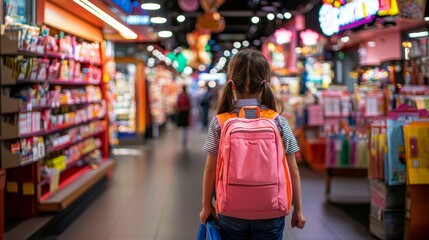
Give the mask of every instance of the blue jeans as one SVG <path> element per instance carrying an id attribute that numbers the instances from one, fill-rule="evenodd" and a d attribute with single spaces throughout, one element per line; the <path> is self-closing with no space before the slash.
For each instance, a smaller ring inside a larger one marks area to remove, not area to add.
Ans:
<path id="1" fill-rule="evenodd" d="M 283 240 L 283 232 L 285 225 L 285 217 L 276 218 L 272 219 L 256 220 L 248 220 L 235 218 L 231 217 L 223 216 L 219 214 L 219 220 L 221 239 L 225 240 Z"/>

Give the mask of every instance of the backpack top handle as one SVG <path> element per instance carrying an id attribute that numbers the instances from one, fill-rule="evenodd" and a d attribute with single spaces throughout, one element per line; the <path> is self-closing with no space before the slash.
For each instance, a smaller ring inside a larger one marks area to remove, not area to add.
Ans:
<path id="1" fill-rule="evenodd" d="M 239 113 L 239 117 L 241 118 L 245 118 L 246 116 L 246 110 L 255 110 L 256 114 L 256 117 L 259 118 L 261 117 L 261 114 L 259 106 L 245 106 L 241 108 Z"/>

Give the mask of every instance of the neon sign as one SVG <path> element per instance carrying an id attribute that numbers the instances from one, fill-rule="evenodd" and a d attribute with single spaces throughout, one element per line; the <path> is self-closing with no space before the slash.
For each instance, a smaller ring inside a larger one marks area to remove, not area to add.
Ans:
<path id="1" fill-rule="evenodd" d="M 317 44 L 317 41 L 319 37 L 319 34 L 316 32 L 309 29 L 306 30 L 300 33 L 300 35 L 303 45 L 308 46 L 313 46 Z"/>
<path id="2" fill-rule="evenodd" d="M 357 0 L 350 2 L 346 3 L 343 1 L 335 1 L 334 5 L 331 4 L 329 0 L 325 0 L 324 3 L 319 12 L 319 20 L 321 28 L 324 34 L 328 36 L 335 34 L 341 31 L 359 26 L 370 22 L 376 17 L 380 7 L 379 1 L 371 0 Z M 344 3 L 343 5 L 340 4 Z"/>
<path id="3" fill-rule="evenodd" d="M 285 44 L 291 42 L 292 32 L 283 28 L 282 28 L 275 31 L 274 36 L 276 40 L 277 44 Z"/>
<path id="4" fill-rule="evenodd" d="M 129 15 L 126 20 L 127 24 L 132 25 L 149 25 L 150 21 L 149 16 L 145 15 Z"/>

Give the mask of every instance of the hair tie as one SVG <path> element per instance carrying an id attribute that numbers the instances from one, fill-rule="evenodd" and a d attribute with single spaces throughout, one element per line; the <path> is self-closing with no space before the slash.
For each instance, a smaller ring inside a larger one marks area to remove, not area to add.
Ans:
<path id="1" fill-rule="evenodd" d="M 267 84 L 269 84 L 265 79 L 261 81 L 260 85 Z"/>
<path id="2" fill-rule="evenodd" d="M 232 84 L 232 90 L 236 91 L 235 90 L 235 85 L 232 79 L 229 79 L 227 82 Z"/>

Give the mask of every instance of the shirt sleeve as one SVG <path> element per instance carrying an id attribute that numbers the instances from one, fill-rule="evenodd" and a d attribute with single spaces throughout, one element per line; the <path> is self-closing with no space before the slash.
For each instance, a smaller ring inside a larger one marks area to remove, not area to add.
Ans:
<path id="1" fill-rule="evenodd" d="M 217 155 L 218 153 L 220 138 L 220 133 L 221 131 L 220 126 L 216 117 L 214 118 L 213 118 L 209 126 L 207 134 L 206 140 L 202 149 L 208 153 Z"/>
<path id="2" fill-rule="evenodd" d="M 281 129 L 281 133 L 283 144 L 285 148 L 285 154 L 288 155 L 294 154 L 300 150 L 297 143 L 295 136 L 294 136 L 290 127 L 286 120 L 283 116 L 279 116 L 278 119 Z"/>

